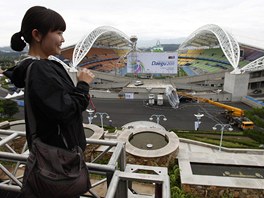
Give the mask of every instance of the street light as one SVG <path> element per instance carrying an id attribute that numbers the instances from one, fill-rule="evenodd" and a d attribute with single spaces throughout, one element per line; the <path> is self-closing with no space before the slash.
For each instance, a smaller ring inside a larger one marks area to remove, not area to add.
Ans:
<path id="1" fill-rule="evenodd" d="M 164 115 L 160 115 L 152 114 L 154 115 L 150 115 L 152 116 L 148 119 L 152 121 L 154 116 L 155 118 L 156 116 L 156 121 L 158 125 L 160 121 L 160 118 L 163 118 L 163 121 L 166 121 L 167 119 Z"/>
<path id="2" fill-rule="evenodd" d="M 106 118 L 109 119 L 110 117 L 107 113 L 103 112 L 104 113 L 98 112 L 96 112 L 94 116 L 94 118 L 98 118 L 97 117 L 98 114 L 100 116 L 101 124 L 101 128 L 103 128 L 103 122 L 104 114 Z"/>
<path id="3" fill-rule="evenodd" d="M 93 109 L 86 109 L 86 113 L 87 111 L 89 115 L 88 118 L 89 125 L 90 124 L 92 124 L 93 116 L 91 115 L 95 112 L 94 111 Z"/>
<path id="4" fill-rule="evenodd" d="M 225 128 L 228 128 L 229 131 L 232 131 L 233 129 L 231 125 L 229 124 L 221 124 L 219 123 L 217 124 L 213 127 L 211 128 L 214 130 L 216 130 L 219 125 L 221 128 L 221 136 L 220 140 L 219 151 L 221 152 L 222 143 L 223 137 L 223 133 Z"/>
<path id="5" fill-rule="evenodd" d="M 198 132 L 199 128 L 200 124 L 201 124 L 200 120 L 204 115 L 205 114 L 200 114 L 198 111 L 198 114 L 194 114 L 194 115 L 197 119 L 197 121 L 195 121 L 195 130 L 197 130 Z"/>
<path id="6" fill-rule="evenodd" d="M 222 90 L 221 89 L 217 89 L 216 91 L 217 95 L 217 101 L 219 101 L 219 95 Z"/>

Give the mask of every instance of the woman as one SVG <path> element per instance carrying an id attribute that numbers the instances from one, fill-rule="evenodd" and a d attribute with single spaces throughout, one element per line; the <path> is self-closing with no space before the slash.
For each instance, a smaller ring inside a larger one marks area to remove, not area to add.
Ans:
<path id="1" fill-rule="evenodd" d="M 84 151 L 86 143 L 82 121 L 82 113 L 87 107 L 89 103 L 89 83 L 93 81 L 94 75 L 89 70 L 85 69 L 80 70 L 77 75 L 78 82 L 75 86 L 63 66 L 59 63 L 48 59 L 49 55 L 59 55 L 61 52 L 61 46 L 64 41 L 63 34 L 66 28 L 65 20 L 55 11 L 39 6 L 34 6 L 27 11 L 22 21 L 21 30 L 13 35 L 11 39 L 11 48 L 16 51 L 22 51 L 27 43 L 29 46 L 28 57 L 12 68 L 3 73 L 9 77 L 16 87 L 21 88 L 25 87 L 25 79 L 28 66 L 32 65 L 30 70 L 28 92 L 33 113 L 36 119 L 36 131 L 37 135 L 44 143 L 55 146 L 71 150 L 77 145 Z M 26 127 L 26 132 L 29 149 L 32 147 L 32 139 L 30 133 L 30 129 L 27 117 L 25 113 Z"/>

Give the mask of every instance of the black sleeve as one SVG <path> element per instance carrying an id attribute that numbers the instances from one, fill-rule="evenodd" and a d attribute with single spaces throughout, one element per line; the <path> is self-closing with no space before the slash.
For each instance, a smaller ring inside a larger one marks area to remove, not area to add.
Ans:
<path id="1" fill-rule="evenodd" d="M 89 91 L 89 85 L 84 82 L 79 82 L 76 87 L 72 85 L 67 84 L 67 79 L 63 79 L 54 69 L 53 67 L 42 61 L 36 61 L 32 66 L 30 73 L 29 82 L 29 93 L 31 101 L 37 108 L 40 112 L 44 114 L 51 119 L 55 119 L 60 123 L 66 123 L 71 121 L 76 116 L 80 116 L 82 112 L 86 109 L 89 103 L 88 93 Z"/>
<path id="2" fill-rule="evenodd" d="M 84 111 L 87 107 L 89 103 L 89 84 L 83 81 L 79 81 L 76 86 L 76 87 L 73 92 L 70 92 L 69 94 L 74 96 L 78 99 L 81 110 L 82 111 Z"/>
<path id="3" fill-rule="evenodd" d="M 90 94 L 89 93 L 89 84 L 83 81 L 79 81 L 77 84 L 77 86 L 76 91 L 80 93 L 82 93 L 86 95 Z"/>
<path id="4" fill-rule="evenodd" d="M 4 71 L 3 74 L 13 82 L 13 77 L 12 79 L 13 72 L 16 67 L 15 65 L 14 67 L 12 67 Z"/>

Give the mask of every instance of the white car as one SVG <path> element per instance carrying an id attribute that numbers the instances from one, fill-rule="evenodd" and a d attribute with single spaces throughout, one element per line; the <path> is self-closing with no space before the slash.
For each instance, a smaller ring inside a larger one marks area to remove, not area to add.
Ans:
<path id="1" fill-rule="evenodd" d="M 139 86 L 145 84 L 141 81 L 137 81 L 133 84 L 136 86 Z"/>

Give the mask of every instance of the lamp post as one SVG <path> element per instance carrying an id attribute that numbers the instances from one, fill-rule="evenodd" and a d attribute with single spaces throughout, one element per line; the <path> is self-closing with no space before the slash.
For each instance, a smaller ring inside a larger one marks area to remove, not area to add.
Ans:
<path id="1" fill-rule="evenodd" d="M 90 124 L 92 124 L 93 116 L 92 116 L 94 112 L 94 110 L 90 109 L 86 109 L 86 113 L 87 111 L 89 115 L 88 118 L 89 125 Z"/>
<path id="2" fill-rule="evenodd" d="M 197 130 L 198 132 L 199 128 L 199 127 L 201 123 L 200 121 L 201 119 L 204 115 L 205 114 L 200 114 L 198 111 L 198 114 L 194 114 L 194 115 L 197 119 L 197 121 L 195 121 L 195 130 Z"/>
<path id="3" fill-rule="evenodd" d="M 103 112 L 104 113 L 98 112 L 96 112 L 94 116 L 94 118 L 98 118 L 97 117 L 98 114 L 100 116 L 101 124 L 101 128 L 103 128 L 103 122 L 104 114 L 106 118 L 109 119 L 110 117 L 107 113 Z"/>
<path id="4" fill-rule="evenodd" d="M 217 101 L 219 101 L 219 95 L 222 90 L 221 89 L 217 89 L 216 91 L 217 95 Z"/>
<path id="5" fill-rule="evenodd" d="M 154 116 L 155 118 L 156 116 L 156 121 L 158 125 L 160 121 L 160 118 L 163 118 L 163 121 L 166 121 L 167 119 L 164 115 L 160 115 L 152 114 L 154 115 L 150 115 L 152 116 L 148 119 L 152 121 Z"/>
<path id="6" fill-rule="evenodd" d="M 221 151 L 223 137 L 223 133 L 225 129 L 225 128 L 229 130 L 230 131 L 234 130 L 233 129 L 231 125 L 229 124 L 219 124 L 221 123 L 216 124 L 213 128 L 212 126 L 213 130 L 216 130 L 218 126 L 220 126 L 221 132 L 220 143 L 219 148 L 220 153 Z"/>

